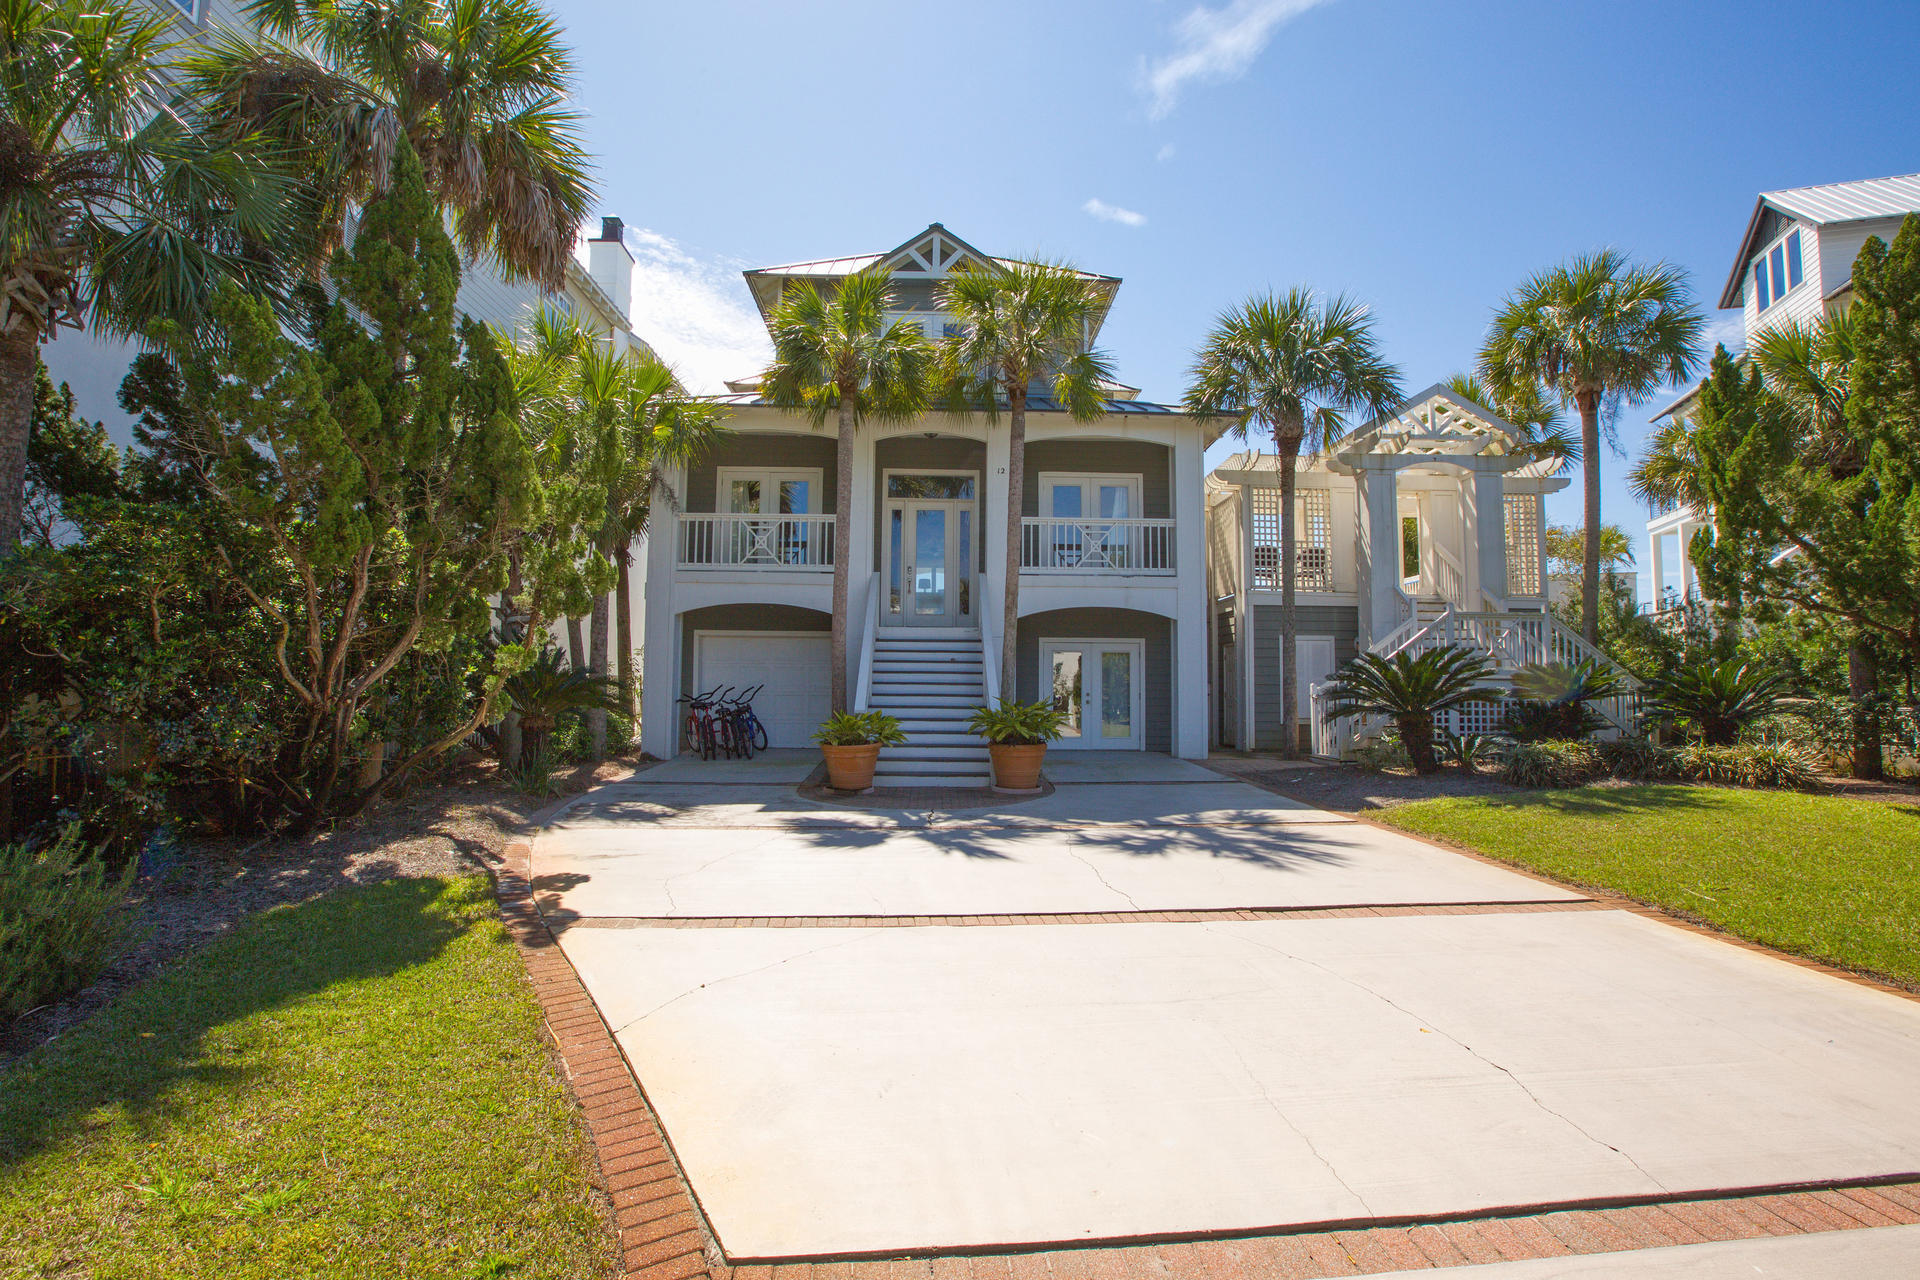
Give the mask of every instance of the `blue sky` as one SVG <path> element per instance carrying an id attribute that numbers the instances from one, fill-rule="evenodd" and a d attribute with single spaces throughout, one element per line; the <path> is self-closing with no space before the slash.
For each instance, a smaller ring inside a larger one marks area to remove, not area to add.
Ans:
<path id="1" fill-rule="evenodd" d="M 968 4 L 559 1 L 556 11 L 574 37 L 590 145 L 601 157 L 602 211 L 627 220 L 641 264 L 637 324 L 699 384 L 753 369 L 761 349 L 740 268 L 889 248 L 936 219 L 991 253 L 1046 252 L 1126 279 L 1104 338 L 1125 378 L 1156 399 L 1177 399 L 1191 354 L 1216 312 L 1253 291 L 1302 283 L 1366 300 L 1411 390 L 1470 365 L 1493 306 L 1527 273 L 1603 244 L 1684 266 L 1720 335 L 1738 335 L 1738 313 L 1712 310 L 1758 191 L 1920 170 L 1920 107 L 1912 94 L 1920 4 L 1754 2 L 1422 3 L 1400 0 L 972 0 Z M 1641 538 L 1645 519 L 1620 482 L 1628 460 L 1607 456 L 1605 514 Z M 1622 416 L 1621 443 L 1637 452 L 1651 405 Z M 1554 498 L 1550 518 L 1578 519 L 1577 487 Z"/>

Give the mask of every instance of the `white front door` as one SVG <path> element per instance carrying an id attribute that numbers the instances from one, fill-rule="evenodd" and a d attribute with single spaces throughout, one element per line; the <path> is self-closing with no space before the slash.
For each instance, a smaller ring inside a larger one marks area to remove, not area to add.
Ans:
<path id="1" fill-rule="evenodd" d="M 1335 672 L 1335 641 L 1330 636 L 1297 636 L 1295 653 L 1297 686 L 1296 693 L 1299 716 L 1303 724 L 1311 724 L 1312 708 L 1311 696 L 1314 685 L 1329 681 Z"/>
<path id="2" fill-rule="evenodd" d="M 1063 735 L 1055 745 L 1067 749 L 1143 749 L 1143 642 L 1135 640 L 1041 640 L 1039 645 L 1041 697 L 1066 716 Z"/>

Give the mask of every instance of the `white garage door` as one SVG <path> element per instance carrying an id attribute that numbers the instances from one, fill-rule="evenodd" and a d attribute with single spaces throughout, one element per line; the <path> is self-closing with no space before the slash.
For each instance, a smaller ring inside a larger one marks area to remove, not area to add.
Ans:
<path id="1" fill-rule="evenodd" d="M 696 692 L 705 692 L 719 685 L 735 685 L 736 692 L 762 684 L 766 687 L 752 700 L 755 713 L 766 726 L 771 747 L 812 747 L 812 734 L 829 714 L 831 639 L 827 633 L 757 633 L 753 634 L 701 634 L 696 636 Z"/>

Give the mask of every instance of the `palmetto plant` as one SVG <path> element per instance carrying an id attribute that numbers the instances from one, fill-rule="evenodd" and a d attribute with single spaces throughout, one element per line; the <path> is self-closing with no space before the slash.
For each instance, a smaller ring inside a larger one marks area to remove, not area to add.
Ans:
<path id="1" fill-rule="evenodd" d="M 520 718 L 523 763 L 543 756 L 548 736 L 562 714 L 618 710 L 617 687 L 613 681 L 568 667 L 559 651 L 548 646 L 527 668 L 506 680 L 503 689 Z"/>
<path id="2" fill-rule="evenodd" d="M 998 261 L 966 267 L 952 274 L 940 287 L 937 305 L 956 319 L 958 329 L 940 344 L 940 370 L 951 408 L 978 409 L 991 420 L 1004 402 L 1009 420 L 1009 448 L 1006 553 L 1001 614 L 1001 688 L 1013 691 L 1016 684 L 1026 425 L 1030 387 L 1039 382 L 1076 421 L 1092 421 L 1105 413 L 1105 386 L 1113 372 L 1105 354 L 1086 345 L 1110 294 L 1111 284 L 1066 264 L 1040 261 Z"/>
<path id="3" fill-rule="evenodd" d="M 1192 368 L 1184 405 L 1197 417 L 1229 419 L 1229 432 L 1245 441 L 1255 428 L 1271 434 L 1280 464 L 1281 588 L 1280 634 L 1284 728 L 1283 755 L 1294 756 L 1299 752 L 1295 610 L 1296 552 L 1295 505 L 1297 459 L 1303 447 L 1314 454 L 1344 431 L 1348 412 L 1358 410 L 1383 416 L 1403 397 L 1399 372 L 1382 354 L 1366 307 L 1341 295 L 1322 301 L 1308 289 L 1296 288 L 1285 294 L 1257 296 L 1219 316 Z"/>
<path id="4" fill-rule="evenodd" d="M 18 541 L 38 346 L 63 325 L 136 333 L 153 320 L 172 319 L 191 331 L 203 322 L 219 285 L 227 279 L 262 288 L 275 280 L 270 257 L 259 250 L 280 235 L 288 208 L 288 183 L 270 165 L 257 139 L 216 140 L 168 85 L 163 68 L 176 49 L 172 21 L 156 8 L 129 0 L 0 0 L 0 556 Z"/>
<path id="5" fill-rule="evenodd" d="M 1365 652 L 1341 668 L 1327 689 L 1330 715 L 1338 719 L 1377 714 L 1393 720 L 1416 773 L 1429 774 L 1439 769 L 1435 749 L 1435 720 L 1440 713 L 1472 703 L 1498 701 L 1501 693 L 1487 683 L 1494 671 L 1490 659 L 1480 651 L 1461 645 L 1444 645 L 1413 655 L 1403 651 L 1387 657 Z"/>
<path id="6" fill-rule="evenodd" d="M 1600 728 L 1603 722 L 1587 703 L 1619 695 L 1624 687 L 1618 673 L 1593 658 L 1573 663 L 1530 663 L 1516 670 L 1511 677 L 1513 698 L 1505 719 L 1505 730 L 1513 736 L 1524 741 L 1584 739 Z"/>
<path id="7" fill-rule="evenodd" d="M 847 709 L 848 548 L 850 544 L 855 432 L 860 422 L 870 417 L 885 421 L 908 420 L 925 411 L 932 386 L 934 351 L 920 327 L 887 318 L 896 305 L 888 273 L 875 269 L 848 275 L 831 294 L 806 281 L 790 285 L 768 319 L 774 354 L 762 377 L 761 394 L 770 404 L 805 414 L 814 425 L 837 420 L 836 490 L 833 555 L 831 708 L 837 713 Z"/>
<path id="8" fill-rule="evenodd" d="M 1538 387 L 1579 412 L 1585 507 L 1586 554 L 1582 572 L 1582 616 L 1585 639 L 1597 644 L 1601 510 L 1600 477 L 1601 419 L 1624 403 L 1637 402 L 1665 384 L 1687 381 L 1698 365 L 1704 320 L 1690 299 L 1683 271 L 1664 264 L 1639 267 L 1611 248 L 1571 260 L 1526 280 L 1498 310 L 1480 356 L 1480 373 L 1497 396 L 1513 396 Z"/>
<path id="9" fill-rule="evenodd" d="M 254 41 L 225 33 L 183 63 L 185 82 L 221 126 L 236 135 L 265 134 L 279 142 L 316 198 L 315 248 L 336 244 L 352 207 L 385 189 L 395 142 L 404 133 L 421 159 L 432 195 L 453 214 L 454 234 L 466 255 L 491 257 L 509 275 L 559 287 L 591 198 L 588 160 L 580 139 L 580 116 L 565 105 L 572 88 L 572 59 L 557 22 L 535 0 L 252 0 L 244 9 L 266 35 Z"/>
<path id="10" fill-rule="evenodd" d="M 1743 727 L 1775 710 L 1786 690 L 1786 680 L 1777 673 L 1736 657 L 1717 663 L 1705 662 L 1679 668 L 1651 681 L 1650 688 L 1656 712 L 1698 735 L 1709 746 L 1734 746 Z"/>

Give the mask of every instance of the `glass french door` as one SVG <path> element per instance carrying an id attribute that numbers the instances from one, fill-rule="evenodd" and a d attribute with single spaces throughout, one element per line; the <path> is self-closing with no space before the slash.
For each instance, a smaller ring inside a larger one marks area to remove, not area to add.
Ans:
<path id="1" fill-rule="evenodd" d="M 888 502 L 885 538 L 887 584 L 886 613 L 888 622 L 905 625 L 956 626 L 972 621 L 974 505 L 971 501 L 913 499 Z"/>
<path id="2" fill-rule="evenodd" d="M 1062 736 L 1056 745 L 1068 749 L 1143 749 L 1143 644 L 1139 641 L 1088 641 L 1042 640 L 1040 646 L 1041 696 L 1066 717 Z"/>

